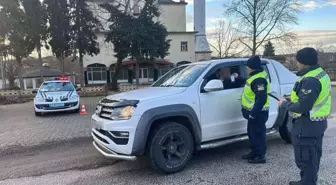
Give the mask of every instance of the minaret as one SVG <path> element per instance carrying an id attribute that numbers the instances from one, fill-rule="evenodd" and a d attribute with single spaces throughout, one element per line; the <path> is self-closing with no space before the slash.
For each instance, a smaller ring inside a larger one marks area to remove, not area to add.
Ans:
<path id="1" fill-rule="evenodd" d="M 195 36 L 195 56 L 196 62 L 204 60 L 208 60 L 211 59 L 211 52 L 209 44 L 206 37 L 206 7 L 205 0 L 194 0 L 194 30 L 197 32 Z"/>

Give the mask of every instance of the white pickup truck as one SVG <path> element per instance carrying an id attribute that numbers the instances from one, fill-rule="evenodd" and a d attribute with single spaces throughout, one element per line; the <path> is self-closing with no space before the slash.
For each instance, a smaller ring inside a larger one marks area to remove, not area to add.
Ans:
<path id="1" fill-rule="evenodd" d="M 117 94 L 105 97 L 99 101 L 95 113 L 92 117 L 92 134 L 94 147 L 105 157 L 126 160 L 135 160 L 140 156 L 148 156 L 154 168 L 165 173 L 174 173 L 183 169 L 197 150 L 212 148 L 247 139 L 247 121 L 243 117 L 241 111 L 241 96 L 245 82 L 248 77 L 246 64 L 247 58 L 235 58 L 206 61 L 179 66 L 171 70 L 147 88 Z M 270 59 L 262 59 L 262 64 L 269 76 L 272 93 L 279 97 L 290 93 L 297 79 L 296 75 L 291 72 L 278 62 Z M 288 126 L 287 112 L 278 110 L 277 100 L 271 97 L 271 102 L 267 127 L 268 134 L 279 132 L 281 136 L 287 143 L 291 143 L 290 134 Z M 231 73 L 238 73 L 239 77 L 244 82 L 234 88 L 225 88 L 220 80 L 211 78 L 219 68 L 230 68 Z"/>

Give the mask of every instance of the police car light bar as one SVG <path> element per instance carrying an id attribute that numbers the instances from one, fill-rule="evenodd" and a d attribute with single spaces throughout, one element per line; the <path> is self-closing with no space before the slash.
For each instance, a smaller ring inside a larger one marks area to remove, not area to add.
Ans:
<path id="1" fill-rule="evenodd" d="M 69 78 L 67 77 L 62 76 L 64 77 L 56 77 L 55 80 L 65 80 L 65 81 L 69 80 Z"/>

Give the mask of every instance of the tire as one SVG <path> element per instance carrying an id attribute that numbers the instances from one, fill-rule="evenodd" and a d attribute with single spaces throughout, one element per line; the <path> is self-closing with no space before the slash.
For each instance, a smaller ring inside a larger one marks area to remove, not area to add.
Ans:
<path id="1" fill-rule="evenodd" d="M 162 173 L 170 174 L 178 172 L 184 169 L 184 168 L 190 160 L 193 154 L 194 150 L 194 140 L 192 135 L 188 128 L 178 123 L 169 121 L 161 125 L 156 128 L 153 133 L 149 145 L 149 156 L 151 163 L 152 167 L 156 170 Z"/>
<path id="2" fill-rule="evenodd" d="M 281 137 L 286 143 L 291 144 L 292 142 L 291 135 L 289 127 L 289 123 L 290 119 L 288 119 L 288 116 L 287 116 L 283 124 L 282 125 L 279 129 L 279 133 Z"/>
<path id="3" fill-rule="evenodd" d="M 42 113 L 40 112 L 36 112 L 35 110 L 35 116 L 40 117 L 38 116 L 42 116 Z"/>

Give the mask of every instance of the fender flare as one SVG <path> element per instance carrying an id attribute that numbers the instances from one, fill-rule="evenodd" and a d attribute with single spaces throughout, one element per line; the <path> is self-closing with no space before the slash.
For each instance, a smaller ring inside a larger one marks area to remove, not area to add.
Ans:
<path id="1" fill-rule="evenodd" d="M 135 131 L 134 140 L 132 151 L 132 155 L 142 155 L 145 151 L 150 129 L 154 121 L 160 119 L 172 117 L 177 116 L 181 116 L 185 117 L 190 121 L 192 130 L 191 131 L 194 137 L 196 145 L 201 142 L 201 126 L 198 118 L 193 108 L 188 105 L 184 104 L 175 104 L 173 105 L 169 105 L 153 108 L 148 110 L 144 112 L 139 121 Z"/>

